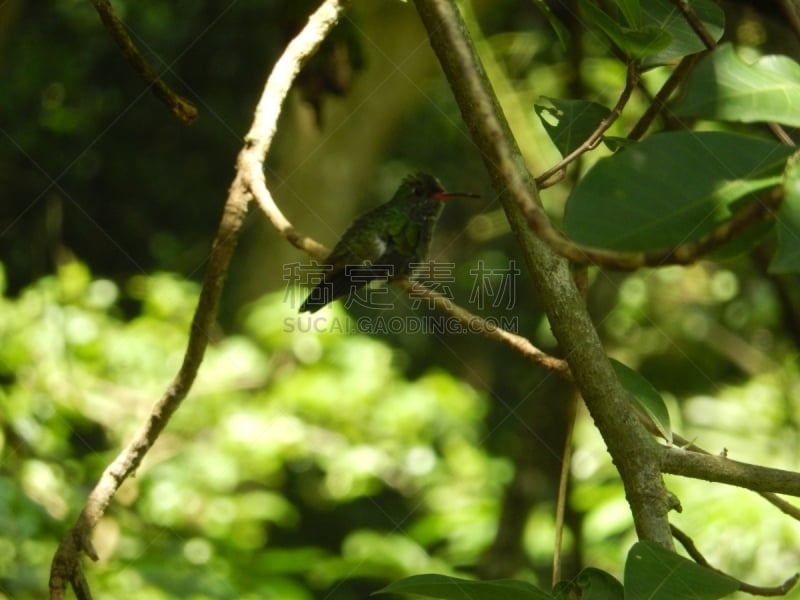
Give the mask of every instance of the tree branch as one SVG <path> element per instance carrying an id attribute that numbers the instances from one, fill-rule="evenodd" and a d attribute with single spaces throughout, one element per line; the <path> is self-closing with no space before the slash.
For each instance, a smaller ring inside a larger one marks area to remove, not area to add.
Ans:
<path id="1" fill-rule="evenodd" d="M 798 14 L 798 8 L 795 2 L 791 0 L 779 0 L 779 3 L 787 19 L 789 24 L 797 38 L 800 39 L 800 14 Z"/>
<path id="2" fill-rule="evenodd" d="M 657 542 L 667 548 L 674 547 L 666 516 L 670 504 L 659 470 L 659 454 L 657 445 L 637 420 L 616 377 L 570 273 L 567 262 L 551 252 L 549 246 L 528 228 L 528 214 L 545 220 L 535 183 L 529 173 L 456 6 L 451 0 L 414 0 L 433 47 L 488 171 L 541 298 L 552 329 L 569 364 L 574 378 L 621 475 L 639 537 Z"/>
<path id="3" fill-rule="evenodd" d="M 638 63 L 632 61 L 628 66 L 625 86 L 616 104 L 609 115 L 601 121 L 595 130 L 591 133 L 587 139 L 555 165 L 538 175 L 535 180 L 541 189 L 549 186 L 553 175 L 564 171 L 567 166 L 586 152 L 595 148 L 601 139 L 604 132 L 608 130 L 619 117 L 630 98 L 639 81 Z"/>
<path id="4" fill-rule="evenodd" d="M 703 55 L 703 53 L 697 53 L 688 56 L 684 56 L 656 94 L 653 100 L 628 135 L 628 139 L 635 140 L 639 140 L 644 134 L 655 119 L 663 110 L 669 98 L 677 88 L 686 78 L 699 60 Z"/>
<path id="5" fill-rule="evenodd" d="M 739 590 L 753 595 L 766 596 L 782 596 L 788 593 L 794 586 L 800 578 L 800 574 L 796 573 L 781 584 L 777 586 L 756 586 L 742 581 L 712 566 L 697 548 L 690 536 L 675 526 L 671 525 L 673 536 L 678 540 L 695 562 L 707 568 L 736 580 L 739 585 Z"/>
<path id="6" fill-rule="evenodd" d="M 661 465 L 663 472 L 693 478 L 733 485 L 758 492 L 780 493 L 800 497 L 800 473 L 735 461 L 724 457 L 700 453 L 674 446 L 662 448 L 662 456 Z"/>
<path id="7" fill-rule="evenodd" d="M 800 509 L 782 498 L 776 494 L 771 492 L 758 492 L 759 495 L 772 504 L 782 512 L 794 519 L 800 521 Z M 707 455 L 713 455 L 710 452 L 690 441 L 676 432 L 672 432 L 673 444 L 678 447 L 684 450 Z M 647 430 L 654 435 L 660 437 L 661 433 L 656 425 L 648 418 L 640 413 L 639 416 L 640 421 Z"/>
<path id="8" fill-rule="evenodd" d="M 626 253 L 585 246 L 573 242 L 561 234 L 550 222 L 543 210 L 539 206 L 528 205 L 522 206 L 523 214 L 528 224 L 555 252 L 577 264 L 588 264 L 623 271 L 630 271 L 645 267 L 660 267 L 668 265 L 686 265 L 694 262 L 725 244 L 744 231 L 767 219 L 772 218 L 783 200 L 782 188 L 774 188 L 771 192 L 741 209 L 725 222 L 719 224 L 698 240 L 662 250 Z"/>
<path id="9" fill-rule="evenodd" d="M 146 62 L 127 32 L 125 27 L 114 12 L 109 0 L 91 0 L 103 24 L 121 50 L 125 57 L 134 69 L 152 89 L 153 93 L 164 102 L 173 114 L 185 124 L 191 124 L 198 117 L 198 110 L 191 102 L 171 90 Z"/>
<path id="10" fill-rule="evenodd" d="M 566 379 L 571 381 L 571 375 L 567 361 L 551 356 L 533 345 L 529 339 L 501 328 L 479 316 L 454 303 L 448 298 L 435 291 L 409 279 L 396 280 L 393 284 L 409 292 L 414 292 L 415 296 L 430 300 L 439 309 L 461 322 L 470 332 L 480 334 L 490 339 L 501 342 L 515 351 L 527 360 L 554 372 Z"/>
<path id="11" fill-rule="evenodd" d="M 216 318 L 217 308 L 225 277 L 252 192 L 252 167 L 261 163 L 274 135 L 278 111 L 296 74 L 334 25 L 345 4 L 345 0 L 326 0 L 311 17 L 307 25 L 288 46 L 268 79 L 252 125 L 237 163 L 237 173 L 229 191 L 222 218 L 212 248 L 209 264 L 193 319 L 183 363 L 172 382 L 155 405 L 146 421 L 127 446 L 106 469 L 90 494 L 76 522 L 61 542 L 52 561 L 50 577 L 50 596 L 52 600 L 63 599 L 67 586 L 70 582 L 79 598 L 89 598 L 90 594 L 80 565 L 82 551 L 95 561 L 99 558 L 90 541 L 92 531 L 121 485 L 137 468 L 189 391 L 202 361 L 208 341 L 208 334 Z M 277 103 L 274 111 L 270 103 Z"/>
<path id="12" fill-rule="evenodd" d="M 717 47 L 717 43 L 704 24 L 691 8 L 687 0 L 672 0 L 673 4 L 680 10 L 687 22 L 692 28 L 708 50 L 712 50 Z M 778 123 L 768 121 L 767 126 L 776 138 L 782 143 L 789 146 L 796 146 L 793 140 L 788 134 Z"/>

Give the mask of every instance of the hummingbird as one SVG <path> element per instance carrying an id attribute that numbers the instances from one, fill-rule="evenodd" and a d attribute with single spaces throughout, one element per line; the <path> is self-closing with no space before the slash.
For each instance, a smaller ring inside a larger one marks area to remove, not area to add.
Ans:
<path id="1" fill-rule="evenodd" d="M 411 264 L 423 261 L 427 257 L 435 225 L 444 208 L 443 202 L 454 197 L 480 197 L 476 194 L 463 192 L 446 192 L 440 182 L 433 176 L 425 173 L 415 173 L 404 178 L 391 200 L 359 216 L 347 229 L 324 262 L 321 281 L 314 288 L 299 308 L 299 312 L 315 312 L 334 300 L 366 285 L 373 280 L 391 280 L 407 275 L 411 270 Z"/>

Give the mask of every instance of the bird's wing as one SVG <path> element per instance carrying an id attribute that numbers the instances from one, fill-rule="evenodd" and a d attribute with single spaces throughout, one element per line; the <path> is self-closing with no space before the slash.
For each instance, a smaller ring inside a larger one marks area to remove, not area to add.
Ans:
<path id="1" fill-rule="evenodd" d="M 421 228 L 418 224 L 412 223 L 408 218 L 402 218 L 394 221 L 387 227 L 384 238 L 385 246 L 381 257 L 376 263 L 395 264 L 398 256 L 406 258 L 414 257 L 419 241 L 421 234 Z"/>
<path id="2" fill-rule="evenodd" d="M 377 236 L 369 236 L 364 233 L 376 229 L 377 220 L 370 212 L 358 218 L 349 226 L 324 262 L 333 267 L 333 271 L 328 271 L 328 277 L 343 270 L 347 266 L 360 265 L 367 261 L 371 263 L 376 261 L 384 251 L 384 247 L 380 232 L 376 231 Z"/>

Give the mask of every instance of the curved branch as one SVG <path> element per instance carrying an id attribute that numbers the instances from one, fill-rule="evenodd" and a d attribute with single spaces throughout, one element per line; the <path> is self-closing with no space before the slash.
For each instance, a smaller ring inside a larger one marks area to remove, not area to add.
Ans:
<path id="1" fill-rule="evenodd" d="M 788 593 L 795 585 L 800 577 L 800 573 L 796 573 L 781 584 L 777 586 L 756 586 L 742 581 L 712 566 L 697 548 L 691 537 L 674 525 L 670 525 L 673 535 L 681 544 L 694 561 L 703 566 L 716 572 L 735 580 L 739 585 L 739 590 L 753 595 L 766 596 L 782 596 Z"/>
<path id="2" fill-rule="evenodd" d="M 52 561 L 50 577 L 50 598 L 63 599 L 67 585 L 71 584 L 79 598 L 91 597 L 80 566 L 81 552 L 96 561 L 98 557 L 90 541 L 91 533 L 120 486 L 137 468 L 191 388 L 204 355 L 210 331 L 216 318 L 218 304 L 227 271 L 252 193 L 250 180 L 253 176 L 251 166 L 262 161 L 274 135 L 278 111 L 296 74 L 334 25 L 345 4 L 345 0 L 326 0 L 312 16 L 304 29 L 289 45 L 268 79 L 245 145 L 239 156 L 236 175 L 229 191 L 222 218 L 213 245 L 208 268 L 193 319 L 183 362 L 175 378 L 155 405 L 146 421 L 127 446 L 106 469 L 90 494 L 76 522 L 61 542 Z M 277 103 L 276 110 L 264 110 L 269 103 Z"/>
<path id="3" fill-rule="evenodd" d="M 589 264 L 621 271 L 630 271 L 645 267 L 660 267 L 668 265 L 686 265 L 694 262 L 714 251 L 744 231 L 773 216 L 783 200 L 783 189 L 775 188 L 764 197 L 747 205 L 728 220 L 718 225 L 698 240 L 662 250 L 639 252 L 620 252 L 582 245 L 569 240 L 554 227 L 540 206 L 530 203 L 521 204 L 521 210 L 529 227 L 558 254 L 577 264 Z"/>
<path id="4" fill-rule="evenodd" d="M 138 49 L 128 34 L 124 26 L 114 12 L 109 0 L 91 0 L 103 24 L 121 50 L 123 54 L 134 69 L 152 89 L 153 93 L 164 102 L 173 114 L 185 124 L 191 124 L 198 117 L 198 110 L 192 103 L 169 88 L 145 61 Z"/>
<path id="5" fill-rule="evenodd" d="M 625 86 L 616 104 L 609 115 L 602 120 L 595 130 L 591 133 L 587 139 L 555 165 L 545 171 L 535 178 L 536 183 L 542 188 L 547 187 L 555 183 L 563 177 L 563 172 L 567 166 L 587 151 L 594 149 L 602 138 L 603 133 L 608 130 L 619 117 L 630 98 L 639 81 L 640 76 L 637 63 L 631 62 L 628 66 Z M 557 180 L 551 180 L 555 174 L 561 174 Z"/>

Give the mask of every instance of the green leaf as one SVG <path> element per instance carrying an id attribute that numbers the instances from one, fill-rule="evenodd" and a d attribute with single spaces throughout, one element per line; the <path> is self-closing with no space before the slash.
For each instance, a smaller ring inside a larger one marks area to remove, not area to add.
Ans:
<path id="1" fill-rule="evenodd" d="M 671 425 L 667 407 L 662 397 L 649 381 L 627 366 L 613 358 L 609 360 L 621 384 L 628 393 L 633 404 L 647 416 L 656 426 L 661 434 L 668 442 L 672 443 Z"/>
<path id="2" fill-rule="evenodd" d="M 726 596 L 736 591 L 739 587 L 736 580 L 701 566 L 687 559 L 669 551 L 652 542 L 643 541 L 635 543 L 629 552 L 625 567 L 625 600 L 715 600 Z"/>
<path id="3" fill-rule="evenodd" d="M 792 126 L 800 126 L 800 64 L 788 57 L 775 55 L 763 56 L 751 65 L 740 58 L 731 44 L 723 44 L 700 61 L 688 79 L 686 95 L 675 108 L 676 115 L 720 120 L 746 122 L 776 122 Z"/>
<path id="4" fill-rule="evenodd" d="M 569 32 L 565 25 L 555 15 L 545 0 L 531 0 L 547 20 L 549 24 L 556 34 L 563 49 L 567 49 L 570 36 Z"/>
<path id="5" fill-rule="evenodd" d="M 706 49 L 705 45 L 695 32 L 672 0 L 642 0 L 642 25 L 656 27 L 669 33 L 672 37 L 670 44 L 657 53 L 647 57 L 644 61 L 644 66 L 649 67 L 671 63 L 682 57 L 702 51 Z M 712 0 L 691 0 L 690 5 L 691 9 L 715 41 L 720 40 L 724 32 L 725 18 L 725 12 Z"/>
<path id="6" fill-rule="evenodd" d="M 570 600 L 574 598 L 581 598 L 581 600 L 624 600 L 624 590 L 622 584 L 615 578 L 607 572 L 594 568 L 589 567 L 582 570 L 574 580 L 558 582 L 554 587 L 552 595 L 554 600 Z"/>
<path id="7" fill-rule="evenodd" d="M 611 112 L 608 108 L 597 103 L 581 100 L 564 100 L 548 97 L 541 97 L 550 103 L 553 107 L 537 104 L 534 108 L 549 136 L 564 157 L 583 143 L 599 125 L 601 121 L 609 116 Z"/>
<path id="8" fill-rule="evenodd" d="M 641 8 L 639 0 L 616 0 L 616 3 L 629 25 L 634 28 L 638 28 L 641 24 Z"/>
<path id="9" fill-rule="evenodd" d="M 425 597 L 447 600 L 552 600 L 552 596 L 526 582 L 510 580 L 482 581 L 476 581 L 436 574 L 424 574 L 409 577 L 396 581 L 377 591 L 373 594 L 393 593 L 414 594 Z"/>
<path id="10" fill-rule="evenodd" d="M 571 597 L 577 596 L 579 589 L 575 582 L 563 580 L 555 584 L 551 593 L 553 600 L 570 600 Z"/>
<path id="11" fill-rule="evenodd" d="M 565 207 L 564 226 L 567 235 L 578 243 L 621 251 L 642 251 L 663 249 L 699 239 L 730 216 L 730 203 L 751 193 L 779 184 L 782 167 L 792 150 L 778 143 L 729 133 L 685 131 L 657 134 L 610 157 L 599 160 L 574 189 Z"/>
<path id="12" fill-rule="evenodd" d="M 784 175 L 784 199 L 777 215 L 777 248 L 769 266 L 769 273 L 791 273 L 800 271 L 800 153 L 796 153 L 788 162 Z"/>
<path id="13" fill-rule="evenodd" d="M 611 40 L 615 44 L 629 56 L 633 58 L 641 58 L 656 54 L 668 46 L 672 40 L 672 35 L 667 31 L 655 26 L 643 26 L 635 29 L 624 26 L 611 17 L 590 0 L 579 0 L 579 7 L 584 17 L 604 32 Z"/>
<path id="14" fill-rule="evenodd" d="M 615 578 L 607 572 L 594 568 L 589 567 L 582 570 L 578 576 L 577 581 L 578 586 L 582 591 L 581 600 L 624 600 L 624 590 L 622 584 Z"/>

